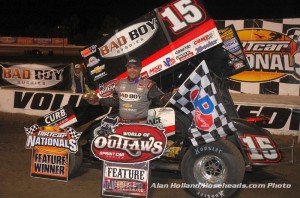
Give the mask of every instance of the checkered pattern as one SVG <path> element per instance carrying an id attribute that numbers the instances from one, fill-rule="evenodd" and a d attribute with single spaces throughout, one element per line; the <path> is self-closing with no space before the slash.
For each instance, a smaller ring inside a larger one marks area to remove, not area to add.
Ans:
<path id="1" fill-rule="evenodd" d="M 197 146 L 201 144 L 210 142 L 215 141 L 236 131 L 236 129 L 228 116 L 224 107 L 220 100 L 205 61 L 203 61 L 192 73 L 189 77 L 179 88 L 178 92 L 171 98 L 170 102 L 174 105 L 180 109 L 190 117 L 193 121 L 191 126 L 188 132 L 193 145 Z M 211 113 L 213 122 L 212 126 L 206 131 L 199 130 L 196 126 L 194 120 L 196 111 L 193 102 L 191 98 L 191 93 L 195 90 L 200 90 L 200 94 L 201 98 L 208 95 L 214 106 L 213 112 Z"/>
<path id="2" fill-rule="evenodd" d="M 288 30 L 287 32 L 287 36 L 294 40 L 296 43 L 300 43 L 300 37 L 299 39 L 300 31 L 300 27 L 298 28 L 293 28 Z"/>
<path id="3" fill-rule="evenodd" d="M 295 41 L 299 46 L 300 40 L 300 18 L 292 18 L 290 19 L 257 19 L 235 20 L 217 20 L 215 21 L 217 28 L 221 29 L 229 25 L 233 24 L 236 30 L 251 29 L 262 29 L 269 30 L 281 33 L 286 35 Z M 250 83 L 235 81 L 230 79 L 230 86 L 229 88 L 231 92 L 247 93 L 252 94 L 264 94 L 285 95 L 289 95 L 300 96 L 300 83 L 299 79 L 295 78 L 293 75 L 286 75 L 280 79 L 273 80 L 268 82 L 258 83 L 248 82 Z M 290 81 L 286 81 L 287 77 L 288 76 L 289 80 Z M 294 65 L 295 68 L 300 66 Z"/>
<path id="4" fill-rule="evenodd" d="M 32 135 L 33 133 L 34 132 L 38 130 L 39 128 L 40 127 L 36 124 L 32 125 L 32 126 L 28 128 L 24 127 L 26 134 L 27 135 Z"/>
<path id="5" fill-rule="evenodd" d="M 69 127 L 65 127 L 67 128 L 65 130 L 70 134 L 72 139 L 78 140 L 82 133 L 83 132 L 80 133 L 76 132 L 73 128 Z"/>

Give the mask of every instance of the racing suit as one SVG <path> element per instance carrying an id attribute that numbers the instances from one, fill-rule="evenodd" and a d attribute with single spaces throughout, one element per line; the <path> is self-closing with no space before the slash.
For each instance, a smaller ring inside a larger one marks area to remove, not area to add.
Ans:
<path id="1" fill-rule="evenodd" d="M 116 87 L 112 97 L 106 98 L 102 98 L 99 102 L 106 105 L 111 106 L 119 107 L 119 115 L 122 121 L 126 120 L 134 122 L 135 121 L 143 121 L 147 119 L 148 111 L 150 104 L 152 103 L 159 106 L 163 106 L 171 97 L 173 93 L 163 93 L 157 86 L 155 82 L 149 79 L 144 79 L 140 77 L 134 81 L 130 81 L 126 78 L 120 79 Z"/>

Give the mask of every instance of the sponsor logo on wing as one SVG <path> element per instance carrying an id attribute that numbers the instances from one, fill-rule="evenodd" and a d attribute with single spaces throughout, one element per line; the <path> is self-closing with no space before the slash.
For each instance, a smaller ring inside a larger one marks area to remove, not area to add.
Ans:
<path id="1" fill-rule="evenodd" d="M 194 46 L 197 46 L 203 43 L 204 42 L 206 42 L 213 39 L 215 37 L 214 32 L 209 32 L 208 34 L 204 35 L 202 35 L 194 40 L 193 42 Z"/>
<path id="2" fill-rule="evenodd" d="M 149 70 L 150 76 L 154 75 L 160 71 L 162 70 L 162 65 L 160 64 L 154 67 Z"/>
<path id="3" fill-rule="evenodd" d="M 132 25 L 118 32 L 109 39 L 107 41 L 103 46 L 99 47 L 99 51 L 101 56 L 105 58 L 109 58 L 116 57 L 123 55 L 132 51 L 143 45 L 153 37 L 158 29 L 157 20 L 156 18 L 151 19 L 153 20 L 141 22 Z"/>
<path id="4" fill-rule="evenodd" d="M 213 124 L 213 118 L 212 113 L 214 110 L 214 105 L 212 101 L 209 96 L 205 93 L 204 89 L 196 89 L 191 92 L 191 96 L 190 96 L 195 109 L 194 122 L 197 128 L 204 131 L 208 131 Z"/>
<path id="5" fill-rule="evenodd" d="M 216 39 L 212 41 L 209 41 L 203 45 L 199 46 L 200 47 L 195 48 L 196 52 L 196 54 L 198 54 L 214 46 L 218 44 L 218 40 Z"/>
<path id="6" fill-rule="evenodd" d="M 89 64 L 88 62 L 87 67 L 91 67 L 99 63 L 100 61 L 100 59 L 98 59 L 94 56 L 93 56 L 89 58 Z"/>

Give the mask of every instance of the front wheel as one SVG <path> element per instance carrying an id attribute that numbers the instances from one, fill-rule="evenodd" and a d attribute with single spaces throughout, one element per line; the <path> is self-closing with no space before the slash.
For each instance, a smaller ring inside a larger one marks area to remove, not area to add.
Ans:
<path id="1" fill-rule="evenodd" d="M 186 188 L 189 192 L 197 197 L 228 197 L 234 193 L 239 187 L 244 177 L 245 170 L 245 166 L 243 158 L 240 152 L 234 144 L 226 140 L 221 140 L 196 147 L 192 147 L 188 150 L 183 159 L 181 165 L 181 172 L 182 178 L 186 186 Z"/>

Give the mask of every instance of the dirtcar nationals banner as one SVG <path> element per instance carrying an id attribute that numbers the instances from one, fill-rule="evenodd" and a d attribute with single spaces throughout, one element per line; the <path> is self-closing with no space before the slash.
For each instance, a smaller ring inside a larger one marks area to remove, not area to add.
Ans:
<path id="1" fill-rule="evenodd" d="M 300 96 L 300 18 L 293 18 L 289 19 L 264 19 L 234 20 L 216 21 L 217 26 L 221 29 L 229 25 L 233 25 L 237 31 L 238 36 L 242 43 L 247 56 L 247 58 L 252 69 L 249 71 L 244 71 L 236 75 L 230 77 L 231 84 L 230 89 L 238 92 L 254 94 L 266 94 L 287 95 Z"/>
<path id="2" fill-rule="evenodd" d="M 22 64 L 6 63 L 0 63 L 1 70 L 0 85 L 2 87 L 16 88 L 37 89 L 66 90 L 70 90 L 72 85 L 71 71 L 72 63 L 68 64 L 55 64 L 51 65 L 37 64 L 34 63 L 30 64 L 26 63 Z"/>
<path id="3" fill-rule="evenodd" d="M 40 178 L 51 179 L 66 181 L 68 180 L 69 166 L 69 152 L 73 153 L 77 153 L 78 149 L 78 140 L 81 134 L 77 132 L 72 128 L 68 127 L 64 129 L 54 126 L 44 126 L 40 127 L 36 124 L 35 124 L 28 128 L 24 127 L 27 137 L 25 148 L 28 149 L 32 149 L 31 166 L 31 176 Z"/>
<path id="4" fill-rule="evenodd" d="M 139 57 L 142 61 L 143 68 L 142 75 L 145 79 L 172 67 L 177 64 L 222 43 L 220 36 L 214 22 L 207 13 L 201 0 L 177 0 L 169 3 L 152 11 L 124 27 L 119 29 L 105 37 L 100 38 L 95 42 L 85 48 L 80 52 L 92 80 L 97 88 L 102 84 L 115 79 L 121 78 L 126 76 L 126 70 L 125 65 L 127 61 L 128 57 Z"/>

